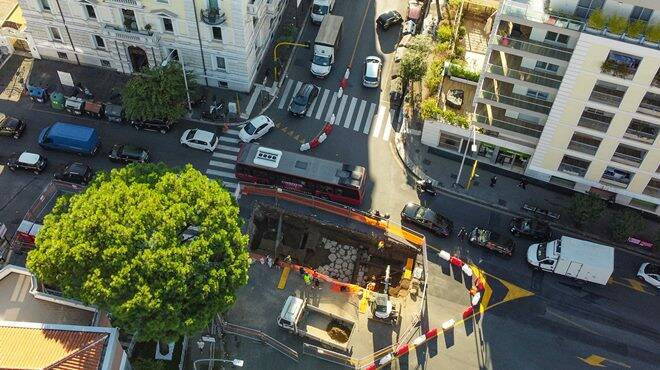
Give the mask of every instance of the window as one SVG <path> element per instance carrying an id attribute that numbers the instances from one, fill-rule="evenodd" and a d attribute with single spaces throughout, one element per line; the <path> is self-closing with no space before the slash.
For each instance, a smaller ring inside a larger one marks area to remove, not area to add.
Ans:
<path id="1" fill-rule="evenodd" d="M 640 120 L 636 119 L 632 119 L 627 130 L 626 131 L 623 136 L 629 139 L 638 141 L 649 144 L 653 144 L 657 136 L 658 131 L 658 127 L 650 123 Z"/>
<path id="2" fill-rule="evenodd" d="M 631 12 L 630 17 L 630 21 L 633 22 L 639 20 L 644 22 L 648 22 L 652 16 L 653 10 L 651 9 L 646 8 L 638 6 L 634 6 L 632 11 Z"/>
<path id="3" fill-rule="evenodd" d="M 225 58 L 223 57 L 216 56 L 215 59 L 215 68 L 220 70 L 224 70 L 226 69 L 226 65 Z"/>
<path id="4" fill-rule="evenodd" d="M 630 200 L 629 206 L 645 210 L 652 212 L 656 212 L 658 205 L 653 203 L 634 198 Z"/>
<path id="5" fill-rule="evenodd" d="M 108 60 L 101 59 L 100 62 L 100 63 L 102 67 L 111 68 L 111 62 Z"/>
<path id="6" fill-rule="evenodd" d="M 49 27 L 50 34 L 53 41 L 62 42 L 62 38 L 59 29 L 56 27 Z"/>
<path id="7" fill-rule="evenodd" d="M 569 156 L 564 156 L 559 166 L 558 170 L 562 172 L 577 176 L 584 177 L 589 167 L 590 162 L 577 158 Z"/>
<path id="8" fill-rule="evenodd" d="M 164 30 L 166 32 L 174 32 L 172 19 L 168 18 L 162 18 Z"/>
<path id="9" fill-rule="evenodd" d="M 635 173 L 633 173 L 608 166 L 605 170 L 601 178 L 601 182 L 610 185 L 626 188 L 631 181 Z"/>
<path id="10" fill-rule="evenodd" d="M 549 98 L 549 94 L 545 92 L 538 91 L 530 89 L 528 89 L 526 95 L 529 97 L 533 98 L 547 101 Z"/>
<path id="11" fill-rule="evenodd" d="M 611 160 L 614 162 L 621 163 L 630 166 L 635 167 L 639 167 L 643 161 L 647 152 L 646 150 L 641 149 L 634 147 L 622 144 L 620 144 L 615 151 Z"/>
<path id="12" fill-rule="evenodd" d="M 225 81 L 218 81 L 218 86 L 221 88 L 228 88 L 228 83 Z"/>
<path id="13" fill-rule="evenodd" d="M 40 0 L 40 3 L 42 10 L 47 11 L 51 11 L 50 3 L 48 2 L 51 0 Z"/>
<path id="14" fill-rule="evenodd" d="M 95 19 L 97 18 L 94 7 L 91 5 L 85 5 L 85 9 L 86 11 L 87 17 L 91 19 Z"/>
<path id="15" fill-rule="evenodd" d="M 591 155 L 595 155 L 599 147 L 601 140 L 597 138 L 582 134 L 578 132 L 575 132 L 568 145 L 568 149 Z"/>
<path id="16" fill-rule="evenodd" d="M 616 107 L 620 107 L 619 106 L 628 87 L 616 84 L 598 80 L 595 85 L 589 98 L 589 100 L 605 104 Z"/>
<path id="17" fill-rule="evenodd" d="M 100 49 L 105 49 L 106 46 L 104 40 L 101 36 L 95 35 L 93 37 L 96 47 Z"/>
<path id="18" fill-rule="evenodd" d="M 212 27 L 212 29 L 213 39 L 216 40 L 222 41 L 222 31 L 221 27 Z"/>
<path id="19" fill-rule="evenodd" d="M 614 114 L 600 110 L 595 109 L 587 107 L 586 106 L 578 122 L 578 126 L 587 128 L 603 132 L 607 132 L 609 126 Z"/>
<path id="20" fill-rule="evenodd" d="M 566 35 L 548 31 L 545 37 L 545 41 L 547 41 L 555 43 L 567 44 L 569 39 L 570 38 Z"/>
<path id="21" fill-rule="evenodd" d="M 537 61 L 536 64 L 535 69 L 539 69 L 548 71 L 556 73 L 559 69 L 559 66 L 551 63 L 549 63 L 542 61 Z"/>
<path id="22" fill-rule="evenodd" d="M 575 10 L 574 15 L 578 17 L 583 19 L 587 19 L 590 15 L 593 10 L 602 9 L 605 0 L 579 0 Z"/>
<path id="23" fill-rule="evenodd" d="M 62 59 L 67 60 L 68 58 L 67 54 L 63 52 L 57 52 L 58 58 Z"/>
<path id="24" fill-rule="evenodd" d="M 178 49 L 174 49 L 168 48 L 167 51 L 167 56 L 171 59 L 169 60 L 179 61 Z"/>

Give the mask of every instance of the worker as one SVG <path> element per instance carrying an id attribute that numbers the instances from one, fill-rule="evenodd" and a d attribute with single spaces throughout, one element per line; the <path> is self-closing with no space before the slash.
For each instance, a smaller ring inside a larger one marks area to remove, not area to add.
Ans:
<path id="1" fill-rule="evenodd" d="M 304 273 L 303 277 L 304 281 L 307 286 L 311 285 L 311 278 L 309 274 L 305 273 Z"/>

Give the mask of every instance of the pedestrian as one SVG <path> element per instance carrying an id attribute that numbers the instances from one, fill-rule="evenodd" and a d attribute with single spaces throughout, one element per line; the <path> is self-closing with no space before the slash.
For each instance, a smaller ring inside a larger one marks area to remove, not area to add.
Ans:
<path id="1" fill-rule="evenodd" d="M 304 272 L 303 279 L 304 281 L 307 286 L 311 285 L 311 278 L 309 274 L 305 273 Z"/>
<path id="2" fill-rule="evenodd" d="M 280 257 L 276 257 L 274 263 L 275 266 L 279 269 L 280 269 L 279 258 Z"/>
<path id="3" fill-rule="evenodd" d="M 459 231 L 457 237 L 458 235 L 459 240 L 462 241 L 464 240 L 464 237 L 466 233 L 466 231 L 464 227 L 461 227 Z"/>
<path id="4" fill-rule="evenodd" d="M 320 281 L 316 275 L 313 279 L 314 288 L 320 290 L 323 288 L 320 288 Z"/>
<path id="5" fill-rule="evenodd" d="M 292 263 L 292 259 L 290 255 L 288 255 L 284 258 L 284 262 L 289 263 L 289 264 Z"/>
<path id="6" fill-rule="evenodd" d="M 299 269 L 299 271 L 300 275 L 304 277 L 305 273 L 306 275 L 304 268 L 301 266 Z"/>
<path id="7" fill-rule="evenodd" d="M 267 255 L 266 257 L 266 261 L 268 265 L 269 268 L 272 268 L 273 266 L 273 262 L 274 262 L 272 258 L 271 259 L 270 255 Z"/>
<path id="8" fill-rule="evenodd" d="M 490 182 L 490 187 L 495 187 L 495 185 L 497 181 L 497 177 L 496 176 L 492 176 L 494 177 L 491 177 Z"/>
<path id="9" fill-rule="evenodd" d="M 518 186 L 519 187 L 523 188 L 521 189 L 526 189 L 527 182 L 526 178 L 522 178 L 519 183 Z"/>

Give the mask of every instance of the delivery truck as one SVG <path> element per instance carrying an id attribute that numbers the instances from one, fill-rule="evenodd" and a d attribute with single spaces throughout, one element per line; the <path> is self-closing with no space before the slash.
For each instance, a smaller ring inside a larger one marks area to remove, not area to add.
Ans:
<path id="1" fill-rule="evenodd" d="M 311 65 L 311 72 L 315 77 L 323 78 L 328 76 L 335 61 L 335 54 L 338 49 L 341 37 L 343 20 L 343 17 L 330 14 L 324 16 L 324 17 L 316 37 L 313 50 L 314 52 Z"/>
<path id="2" fill-rule="evenodd" d="M 68 123 L 58 122 L 44 128 L 40 133 L 38 140 L 39 145 L 44 149 L 75 153 L 79 155 L 83 155 L 92 156 L 97 153 L 101 145 L 98 131 L 94 128 L 86 126 Z"/>
<path id="3" fill-rule="evenodd" d="M 614 270 L 614 251 L 612 247 L 584 240 L 563 236 L 559 239 L 552 241 L 530 245 L 527 254 L 527 259 L 529 264 L 541 270 L 551 272 L 581 280 L 606 285 Z"/>
<path id="4" fill-rule="evenodd" d="M 286 301 L 277 322 L 278 326 L 300 336 L 309 338 L 329 347 L 343 351 L 348 352 L 351 335 L 355 326 L 355 322 L 319 308 L 308 304 L 306 299 L 302 299 L 294 296 L 289 296 Z M 346 341 L 340 341 L 330 336 L 329 331 L 331 323 L 344 331 L 346 335 Z"/>

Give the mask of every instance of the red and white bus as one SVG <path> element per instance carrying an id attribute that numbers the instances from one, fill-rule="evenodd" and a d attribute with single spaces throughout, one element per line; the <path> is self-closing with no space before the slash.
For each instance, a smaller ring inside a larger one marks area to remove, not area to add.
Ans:
<path id="1" fill-rule="evenodd" d="M 275 186 L 285 189 L 305 193 L 354 206 L 359 206 L 362 201 L 366 185 L 366 169 L 361 166 L 355 166 L 295 153 L 264 147 L 254 143 L 242 145 L 238 155 L 235 170 L 236 177 L 241 181 Z"/>

